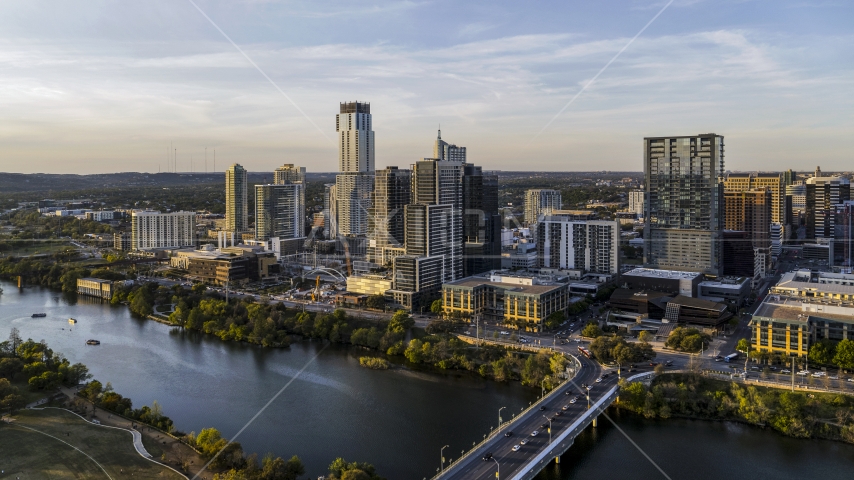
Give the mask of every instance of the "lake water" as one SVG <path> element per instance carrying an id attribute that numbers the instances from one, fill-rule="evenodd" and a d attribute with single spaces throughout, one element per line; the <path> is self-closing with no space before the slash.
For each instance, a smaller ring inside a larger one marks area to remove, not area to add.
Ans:
<path id="1" fill-rule="evenodd" d="M 136 407 L 157 400 L 179 430 L 190 432 L 214 425 L 229 439 L 255 417 L 238 438 L 247 452 L 299 455 L 307 466 L 307 473 L 318 476 L 336 456 L 375 464 L 381 474 L 393 480 L 429 478 L 438 469 L 440 448 L 447 443 L 445 458 L 457 458 L 463 448 L 482 438 L 497 422 L 498 408 L 505 407 L 504 418 L 528 405 L 540 392 L 515 385 L 497 384 L 466 375 L 440 375 L 400 368 L 386 371 L 367 370 L 357 365 L 361 350 L 312 342 L 296 343 L 287 349 L 275 350 L 231 343 L 133 317 L 125 307 L 113 307 L 83 296 L 76 300 L 46 289 L 29 287 L 19 291 L 12 283 L 1 282 L 4 293 L 0 295 L 0 340 L 15 326 L 24 338 L 42 339 L 73 362 L 84 362 L 99 381 L 110 382 L 118 392 L 133 399 Z M 671 478 L 713 479 L 734 478 L 805 479 L 849 479 L 854 465 L 854 447 L 832 442 L 793 440 L 768 431 L 734 424 L 680 420 L 653 422 L 611 412 L 612 418 Z M 603 419 L 598 429 L 586 432 L 562 459 L 560 467 L 552 465 L 538 477 L 544 480 L 610 478 L 666 478 L 615 428 Z M 259 414 L 263 407 L 304 367 L 304 372 Z M 86 339 L 100 339 L 101 346 L 85 346 Z M 47 318 L 29 318 L 35 312 L 47 312 Z M 67 321 L 70 316 L 79 320 L 73 328 Z"/>

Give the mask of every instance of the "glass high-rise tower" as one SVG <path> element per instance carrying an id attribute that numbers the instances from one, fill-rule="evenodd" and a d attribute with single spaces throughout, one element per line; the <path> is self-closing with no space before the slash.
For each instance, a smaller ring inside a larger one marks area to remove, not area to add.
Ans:
<path id="1" fill-rule="evenodd" d="M 645 216 L 644 239 L 644 262 L 646 266 L 653 268 L 721 274 L 722 270 L 721 234 L 724 228 L 724 200 L 723 196 L 724 154 L 724 137 L 712 133 L 693 136 L 663 137 L 648 137 L 644 139 Z"/>
<path id="2" fill-rule="evenodd" d="M 243 232 L 247 230 L 248 224 L 248 194 L 247 171 L 240 165 L 236 163 L 228 168 L 225 173 L 226 193 L 226 230 L 232 232 Z"/>

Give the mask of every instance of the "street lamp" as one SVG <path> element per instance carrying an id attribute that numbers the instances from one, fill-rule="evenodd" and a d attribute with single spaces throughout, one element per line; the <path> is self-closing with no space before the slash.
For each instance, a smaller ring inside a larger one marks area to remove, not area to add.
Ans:
<path id="1" fill-rule="evenodd" d="M 502 425 L 502 420 L 501 415 L 500 413 L 502 409 L 507 408 L 505 407 L 500 407 L 498 411 L 498 426 L 500 430 L 501 423 Z"/>
<path id="2" fill-rule="evenodd" d="M 549 444 L 553 443 L 552 442 L 552 436 L 551 432 L 552 426 L 552 420 L 547 417 L 548 416 L 543 415 L 543 418 L 547 419 L 547 420 L 549 423 Z"/>
<path id="3" fill-rule="evenodd" d="M 440 449 L 441 470 L 442 471 L 444 471 L 444 459 L 443 452 L 444 448 L 448 448 L 449 446 L 450 445 L 446 445 Z"/>
<path id="4" fill-rule="evenodd" d="M 497 466 L 496 479 L 500 480 L 500 465 L 494 457 L 491 458 L 495 461 L 495 462 Z"/>

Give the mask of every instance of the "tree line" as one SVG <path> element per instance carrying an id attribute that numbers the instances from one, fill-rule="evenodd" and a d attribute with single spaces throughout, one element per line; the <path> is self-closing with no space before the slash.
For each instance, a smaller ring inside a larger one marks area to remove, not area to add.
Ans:
<path id="1" fill-rule="evenodd" d="M 639 382 L 623 384 L 620 393 L 618 407 L 643 415 L 648 418 L 669 418 L 673 416 L 683 416 L 708 419 L 733 420 L 756 425 L 768 426 L 788 436 L 804 438 L 820 437 L 854 443 L 854 398 L 839 394 L 798 392 L 753 386 L 747 386 L 711 379 L 695 374 L 669 374 L 656 377 L 650 388 Z"/>

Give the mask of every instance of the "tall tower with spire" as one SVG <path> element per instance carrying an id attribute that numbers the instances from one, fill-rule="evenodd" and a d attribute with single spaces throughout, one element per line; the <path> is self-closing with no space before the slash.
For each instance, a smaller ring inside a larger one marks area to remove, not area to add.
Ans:
<path id="1" fill-rule="evenodd" d="M 449 161 L 459 163 L 466 163 L 466 148 L 450 144 L 442 140 L 441 135 L 441 127 L 438 131 L 437 139 L 434 145 L 433 154 L 433 158 L 442 161 Z"/>

